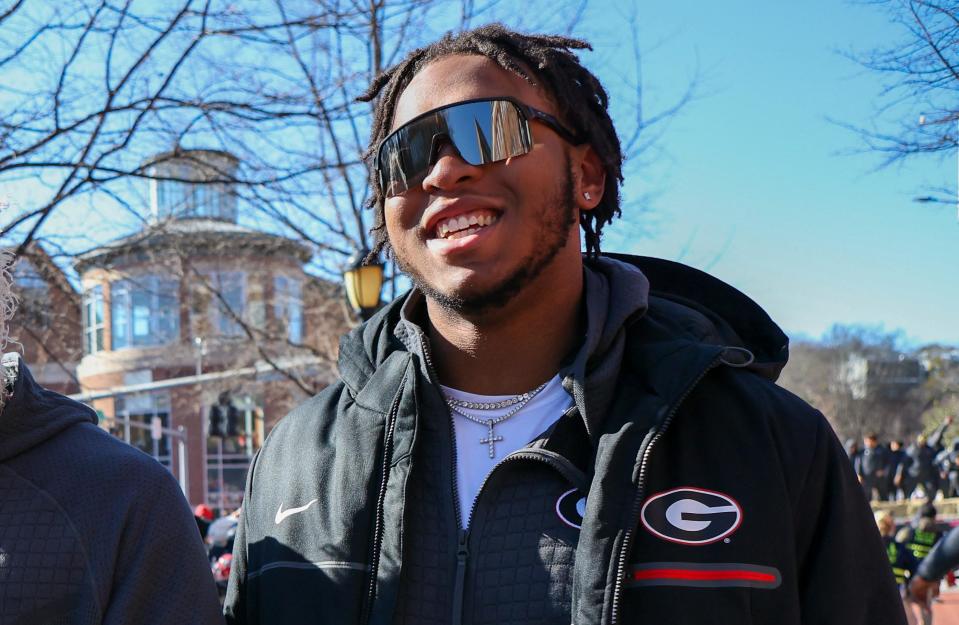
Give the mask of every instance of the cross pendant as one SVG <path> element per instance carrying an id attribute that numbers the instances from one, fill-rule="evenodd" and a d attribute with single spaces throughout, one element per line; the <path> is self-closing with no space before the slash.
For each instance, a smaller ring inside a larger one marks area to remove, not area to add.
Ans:
<path id="1" fill-rule="evenodd" d="M 491 459 L 495 457 L 495 452 L 494 443 L 503 441 L 503 436 L 494 436 L 492 419 L 486 422 L 488 430 L 488 437 L 480 440 L 480 444 L 488 444 L 489 448 L 489 456 Z"/>

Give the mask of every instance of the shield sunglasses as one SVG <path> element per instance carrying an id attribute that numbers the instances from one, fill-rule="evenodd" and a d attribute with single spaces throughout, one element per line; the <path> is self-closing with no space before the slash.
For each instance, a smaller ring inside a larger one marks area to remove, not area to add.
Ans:
<path id="1" fill-rule="evenodd" d="M 489 164 L 526 154 L 532 150 L 533 142 L 529 121 L 538 121 L 548 126 L 567 141 L 575 145 L 582 143 L 580 139 L 561 125 L 555 117 L 508 97 L 497 97 L 462 101 L 431 110 L 411 120 L 384 138 L 377 149 L 374 163 L 376 183 L 383 198 L 402 194 L 422 181 L 435 161 L 439 148 L 447 141 L 453 145 L 463 160 L 474 166 Z"/>

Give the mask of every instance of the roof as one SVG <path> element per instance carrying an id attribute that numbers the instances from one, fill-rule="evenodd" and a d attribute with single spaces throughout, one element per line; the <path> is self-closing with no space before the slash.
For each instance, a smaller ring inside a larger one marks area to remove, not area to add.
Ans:
<path id="1" fill-rule="evenodd" d="M 29 260 L 45 282 L 68 294 L 76 295 L 77 291 L 59 266 L 46 251 L 38 241 L 32 241 L 21 254 L 21 258 Z M 13 253 L 15 248 L 3 248 Z"/>
<path id="2" fill-rule="evenodd" d="M 187 254 L 201 253 L 206 256 L 212 256 L 287 255 L 302 264 L 308 263 L 312 256 L 311 248 L 303 243 L 289 238 L 256 230 L 230 222 L 211 219 L 175 219 L 152 224 L 140 231 L 78 255 L 74 265 L 79 274 L 93 268 L 110 266 L 119 261 L 141 262 L 150 260 L 152 255 L 165 250 L 179 250 Z"/>
<path id="3" fill-rule="evenodd" d="M 169 151 L 156 154 L 143 161 L 143 167 L 168 162 L 185 161 L 210 165 L 212 163 L 204 163 L 203 156 L 213 156 L 228 160 L 235 164 L 239 164 L 239 159 L 234 155 L 230 153 L 219 149 L 211 148 L 204 148 L 186 149 L 179 148 Z"/>

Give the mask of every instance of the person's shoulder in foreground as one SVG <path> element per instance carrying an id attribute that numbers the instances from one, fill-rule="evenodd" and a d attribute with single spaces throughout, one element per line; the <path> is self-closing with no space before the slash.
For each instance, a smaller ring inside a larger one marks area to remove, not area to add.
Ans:
<path id="1" fill-rule="evenodd" d="M 69 625 L 120 624 L 205 624 L 222 622 L 214 585 L 195 523 L 176 481 L 157 461 L 99 429 L 92 409 L 38 386 L 17 355 L 5 355 L 3 371 L 12 371 L 10 393 L 0 414 L 0 623 L 61 623 Z"/>
<path id="2" fill-rule="evenodd" d="M 774 383 L 788 356 L 787 338 L 759 307 L 740 292 L 697 270 L 661 260 L 600 255 L 601 230 L 618 216 L 622 157 L 603 87 L 572 52 L 589 44 L 561 36 L 523 35 L 494 24 L 444 38 L 419 50 L 377 79 L 365 97 L 376 100 L 369 157 L 374 198 L 376 251 L 389 251 L 417 287 L 343 339 L 339 357 L 340 381 L 293 412 L 274 429 L 250 469 L 225 610 L 232 623 L 579 623 L 748 623 L 865 625 L 905 622 L 899 598 L 871 513 L 844 451 L 822 415 Z M 517 441 L 508 428 L 532 419 L 545 419 L 529 437 Z M 544 418 L 543 388 L 557 410 Z M 480 476 L 474 491 L 461 487 Z"/>

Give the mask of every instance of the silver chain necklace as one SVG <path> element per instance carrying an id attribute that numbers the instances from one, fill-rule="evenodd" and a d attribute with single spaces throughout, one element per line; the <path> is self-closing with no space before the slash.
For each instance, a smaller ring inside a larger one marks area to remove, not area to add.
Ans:
<path id="1" fill-rule="evenodd" d="M 548 385 L 549 380 L 535 389 L 508 399 L 495 402 L 483 403 L 466 401 L 447 396 L 446 401 L 452 413 L 457 414 L 475 423 L 486 426 L 488 431 L 486 438 L 480 439 L 480 444 L 486 444 L 489 448 L 489 458 L 495 458 L 495 443 L 504 440 L 502 436 L 495 436 L 494 426 L 508 419 L 517 413 Z M 482 419 L 464 412 L 463 408 L 478 410 L 487 410 L 500 409 L 512 406 L 509 411 L 498 417 L 490 419 Z"/>

